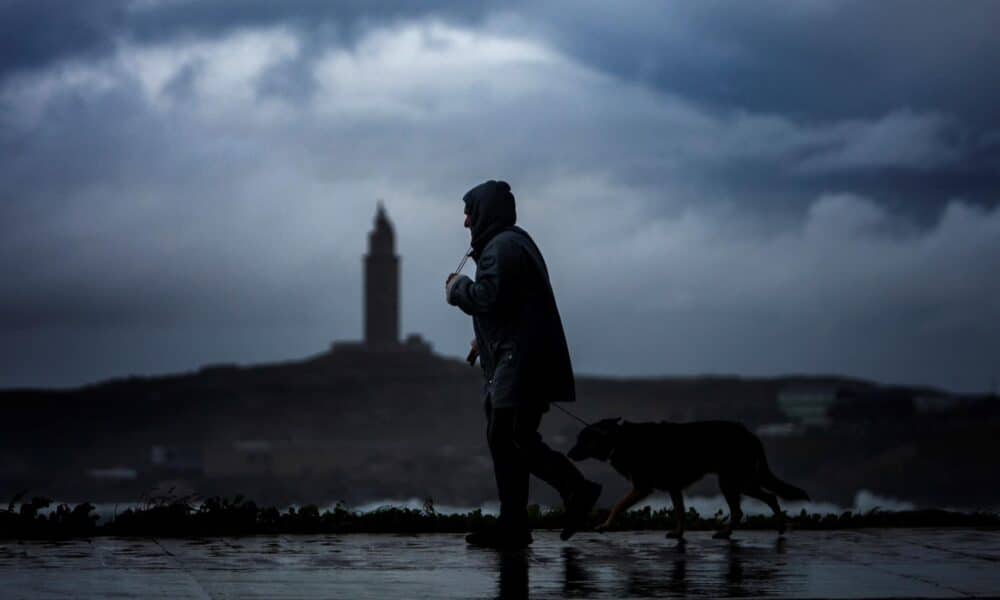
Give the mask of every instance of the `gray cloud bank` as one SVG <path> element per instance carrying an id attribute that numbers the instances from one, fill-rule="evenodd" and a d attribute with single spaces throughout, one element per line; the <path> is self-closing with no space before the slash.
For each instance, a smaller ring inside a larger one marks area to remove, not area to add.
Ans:
<path id="1" fill-rule="evenodd" d="M 616 374 L 831 372 L 972 391 L 986 390 L 998 373 L 1000 218 L 995 191 L 1000 169 L 1000 127 L 982 107 L 999 96 L 981 57 L 997 49 L 978 18 L 995 11 L 990 4 L 962 3 L 947 15 L 919 3 L 892 14 L 893 3 L 760 5 L 762 16 L 707 3 L 638 4 L 611 14 L 609 5 L 532 3 L 512 8 L 460 3 L 414 9 L 408 4 L 249 3 L 144 2 L 65 5 L 65 10 L 37 14 L 36 3 L 4 3 L 5 59 L 0 65 L 0 220 L 0 385 L 73 385 L 113 375 L 190 369 L 207 362 L 250 362 L 308 356 L 335 339 L 360 337 L 360 261 L 376 198 L 384 198 L 398 231 L 403 263 L 404 328 L 425 333 L 443 353 L 464 354 L 470 324 L 442 302 L 442 281 L 467 244 L 459 200 L 465 189 L 486 178 L 503 177 L 513 184 L 522 221 L 547 253 L 578 371 Z M 860 21 L 891 17 L 893 28 L 879 29 Z"/>

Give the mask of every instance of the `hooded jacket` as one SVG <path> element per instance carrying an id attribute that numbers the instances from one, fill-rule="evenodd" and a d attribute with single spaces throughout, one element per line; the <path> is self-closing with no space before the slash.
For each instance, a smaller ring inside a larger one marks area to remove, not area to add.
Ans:
<path id="1" fill-rule="evenodd" d="M 477 265 L 475 281 L 463 276 L 456 277 L 448 290 L 447 301 L 472 316 L 482 369 L 487 381 L 484 392 L 494 408 L 529 407 L 545 411 L 551 402 L 570 402 L 575 400 L 574 378 L 566 340 L 543 256 L 528 233 L 516 226 L 515 203 L 508 184 L 491 180 L 470 190 L 463 199 L 471 222 L 472 256 Z"/>

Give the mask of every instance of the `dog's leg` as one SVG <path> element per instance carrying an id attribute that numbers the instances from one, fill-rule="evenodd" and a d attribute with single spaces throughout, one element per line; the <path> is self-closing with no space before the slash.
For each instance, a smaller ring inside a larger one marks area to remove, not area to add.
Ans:
<path id="1" fill-rule="evenodd" d="M 627 510 L 635 504 L 645 498 L 652 492 L 652 488 L 634 487 L 611 509 L 609 516 L 602 524 L 595 528 L 596 531 L 604 531 L 611 527 L 611 526 L 621 513 Z"/>
<path id="2" fill-rule="evenodd" d="M 720 487 L 730 509 L 730 521 L 724 528 L 716 533 L 713 537 L 719 539 L 729 539 L 735 526 L 742 518 L 743 514 L 740 505 L 740 494 L 739 487 L 734 479 L 729 476 L 724 476 L 720 474 L 719 479 Z"/>
<path id="3" fill-rule="evenodd" d="M 749 484 L 743 486 L 742 490 L 744 494 L 760 500 L 766 503 L 772 510 L 777 521 L 777 528 L 779 535 L 784 534 L 786 530 L 785 520 L 779 504 L 775 495 L 764 490 L 759 485 Z"/>
<path id="4" fill-rule="evenodd" d="M 684 524 L 685 510 L 683 494 L 681 490 L 671 490 L 670 493 L 674 510 L 676 522 L 675 529 L 667 534 L 667 538 L 683 539 L 684 531 Z"/>

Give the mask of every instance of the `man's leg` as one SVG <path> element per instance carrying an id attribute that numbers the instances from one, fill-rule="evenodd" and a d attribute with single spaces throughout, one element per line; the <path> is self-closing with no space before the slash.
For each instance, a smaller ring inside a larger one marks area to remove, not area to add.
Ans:
<path id="1" fill-rule="evenodd" d="M 538 431 L 542 415 L 541 411 L 530 409 L 504 409 L 516 413 L 513 423 L 513 441 L 525 464 L 528 471 L 557 490 L 565 502 L 586 480 L 577 467 L 564 455 L 547 446 Z"/>
<path id="2" fill-rule="evenodd" d="M 529 486 L 529 471 L 524 456 L 516 442 L 517 418 L 515 409 L 509 408 L 492 409 L 489 421 L 487 436 L 492 457 L 500 506 L 500 524 L 511 531 L 528 530 L 526 505 L 527 506 Z"/>
<path id="3" fill-rule="evenodd" d="M 486 408 L 487 418 L 487 438 L 493 461 L 494 471 L 501 508 L 498 526 L 474 532 L 466 536 L 466 541 L 472 545 L 500 549 L 511 549 L 522 548 L 532 542 L 527 520 L 526 503 L 527 505 L 529 472 L 520 453 L 513 442 L 513 411 L 495 413 L 487 398 Z"/>
<path id="4" fill-rule="evenodd" d="M 601 491 L 601 485 L 586 480 L 577 467 L 564 455 L 553 450 L 545 444 L 538 431 L 542 415 L 541 411 L 529 409 L 518 409 L 514 429 L 515 444 L 523 457 L 529 471 L 556 489 L 563 498 L 566 511 L 566 522 L 561 534 L 562 540 L 567 540 L 577 531 L 586 527 L 590 512 L 596 503 Z"/>

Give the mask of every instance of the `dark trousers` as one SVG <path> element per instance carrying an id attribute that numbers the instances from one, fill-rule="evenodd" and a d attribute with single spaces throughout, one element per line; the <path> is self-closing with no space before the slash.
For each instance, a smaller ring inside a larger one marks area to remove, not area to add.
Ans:
<path id="1" fill-rule="evenodd" d="M 543 412 L 530 408 L 493 408 L 487 410 L 488 421 L 487 436 L 492 457 L 500 505 L 500 521 L 504 526 L 527 528 L 527 507 L 529 487 L 529 475 L 534 475 L 556 489 L 565 501 L 584 481 L 583 475 L 566 456 L 547 447 L 538 431 Z"/>

